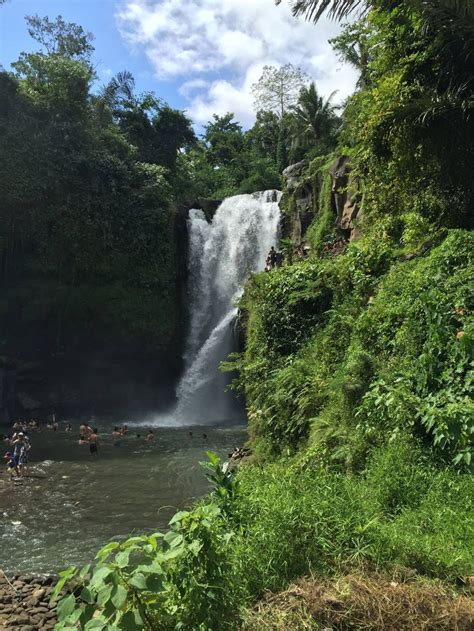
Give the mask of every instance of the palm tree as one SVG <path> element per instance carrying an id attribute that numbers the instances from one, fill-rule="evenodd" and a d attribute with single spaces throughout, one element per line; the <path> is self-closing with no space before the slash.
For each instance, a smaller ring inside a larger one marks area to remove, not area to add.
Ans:
<path id="1" fill-rule="evenodd" d="M 133 93 L 135 85 L 135 81 L 133 76 L 129 71 L 125 70 L 125 71 L 120 72 L 110 80 L 108 84 L 103 89 L 101 95 L 104 101 L 112 108 L 117 105 L 117 104 L 120 99 L 124 99 L 131 102 L 134 98 Z"/>
<path id="2" fill-rule="evenodd" d="M 311 144 L 315 145 L 325 143 L 333 137 L 338 120 L 335 110 L 337 108 L 330 103 L 335 93 L 334 91 L 326 100 L 318 94 L 315 83 L 311 82 L 308 87 L 304 86 L 301 90 L 296 105 L 289 107 L 292 114 L 292 143 L 293 147 L 303 144 Z"/>
<path id="3" fill-rule="evenodd" d="M 433 11 L 437 12 L 441 11 L 446 12 L 462 19 L 474 18 L 474 3 L 470 0 L 295 0 L 291 3 L 294 16 L 304 15 L 309 20 L 317 22 L 325 12 L 332 18 L 340 21 L 347 17 L 353 12 L 357 10 L 365 11 L 371 8 L 379 7 L 383 9 L 392 9 L 397 6 L 406 5 L 411 5 L 428 13 Z M 276 0 L 276 4 L 280 4 L 282 0 Z"/>

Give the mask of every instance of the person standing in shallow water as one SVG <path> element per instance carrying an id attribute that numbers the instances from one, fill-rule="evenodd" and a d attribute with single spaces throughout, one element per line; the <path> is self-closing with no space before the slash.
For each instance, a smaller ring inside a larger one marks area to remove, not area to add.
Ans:
<path id="1" fill-rule="evenodd" d="M 90 453 L 92 456 L 97 455 L 98 455 L 98 429 L 94 428 L 92 433 L 88 437 Z"/>
<path id="2" fill-rule="evenodd" d="M 120 446 L 123 435 L 121 431 L 120 431 L 118 427 L 115 427 L 113 432 L 112 433 L 113 445 L 116 446 Z"/>

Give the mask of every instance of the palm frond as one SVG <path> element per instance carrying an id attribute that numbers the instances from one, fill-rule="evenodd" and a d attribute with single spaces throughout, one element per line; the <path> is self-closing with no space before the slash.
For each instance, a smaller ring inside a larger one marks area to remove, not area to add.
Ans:
<path id="1" fill-rule="evenodd" d="M 365 0 L 295 0 L 292 4 L 292 11 L 294 16 L 304 15 L 306 19 L 315 22 L 319 20 L 324 13 L 328 14 L 330 18 L 337 20 L 341 20 L 347 17 L 351 13 L 357 9 L 363 8 L 367 4 Z"/>

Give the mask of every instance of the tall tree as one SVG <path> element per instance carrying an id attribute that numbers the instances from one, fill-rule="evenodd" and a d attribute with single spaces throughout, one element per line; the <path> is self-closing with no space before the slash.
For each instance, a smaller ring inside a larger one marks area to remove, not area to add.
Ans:
<path id="1" fill-rule="evenodd" d="M 264 66 L 262 74 L 260 78 L 252 87 L 252 93 L 254 97 L 254 103 L 256 111 L 262 110 L 274 112 L 281 118 L 296 101 L 300 90 L 304 83 L 308 81 L 308 76 L 299 69 L 289 63 L 279 68 L 272 66 Z"/>
<path id="2" fill-rule="evenodd" d="M 94 49 L 92 42 L 94 38 L 90 32 L 86 32 L 80 25 L 66 22 L 61 15 L 57 16 L 55 20 L 51 21 L 48 17 L 41 18 L 37 15 L 26 17 L 29 35 L 40 44 L 48 55 L 57 55 L 73 59 L 77 59 L 88 62 Z"/>
<path id="3" fill-rule="evenodd" d="M 293 145 L 320 146 L 323 150 L 327 150 L 331 140 L 334 140 L 334 134 L 338 121 L 336 113 L 336 108 L 331 104 L 331 100 L 335 93 L 334 91 L 326 100 L 318 93 L 315 83 L 311 82 L 309 86 L 305 86 L 301 88 L 297 103 L 290 108 L 292 115 L 291 125 Z"/>

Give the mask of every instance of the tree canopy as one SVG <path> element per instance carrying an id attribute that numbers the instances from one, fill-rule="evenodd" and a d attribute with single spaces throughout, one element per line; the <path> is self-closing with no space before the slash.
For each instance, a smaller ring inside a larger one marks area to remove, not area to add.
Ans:
<path id="1" fill-rule="evenodd" d="M 264 66 L 262 74 L 259 80 L 252 87 L 252 91 L 255 101 L 255 109 L 274 112 L 282 118 L 289 108 L 297 101 L 299 92 L 301 88 L 308 79 L 308 78 L 299 68 L 295 68 L 292 64 L 288 63 L 278 68 L 273 66 Z"/>

